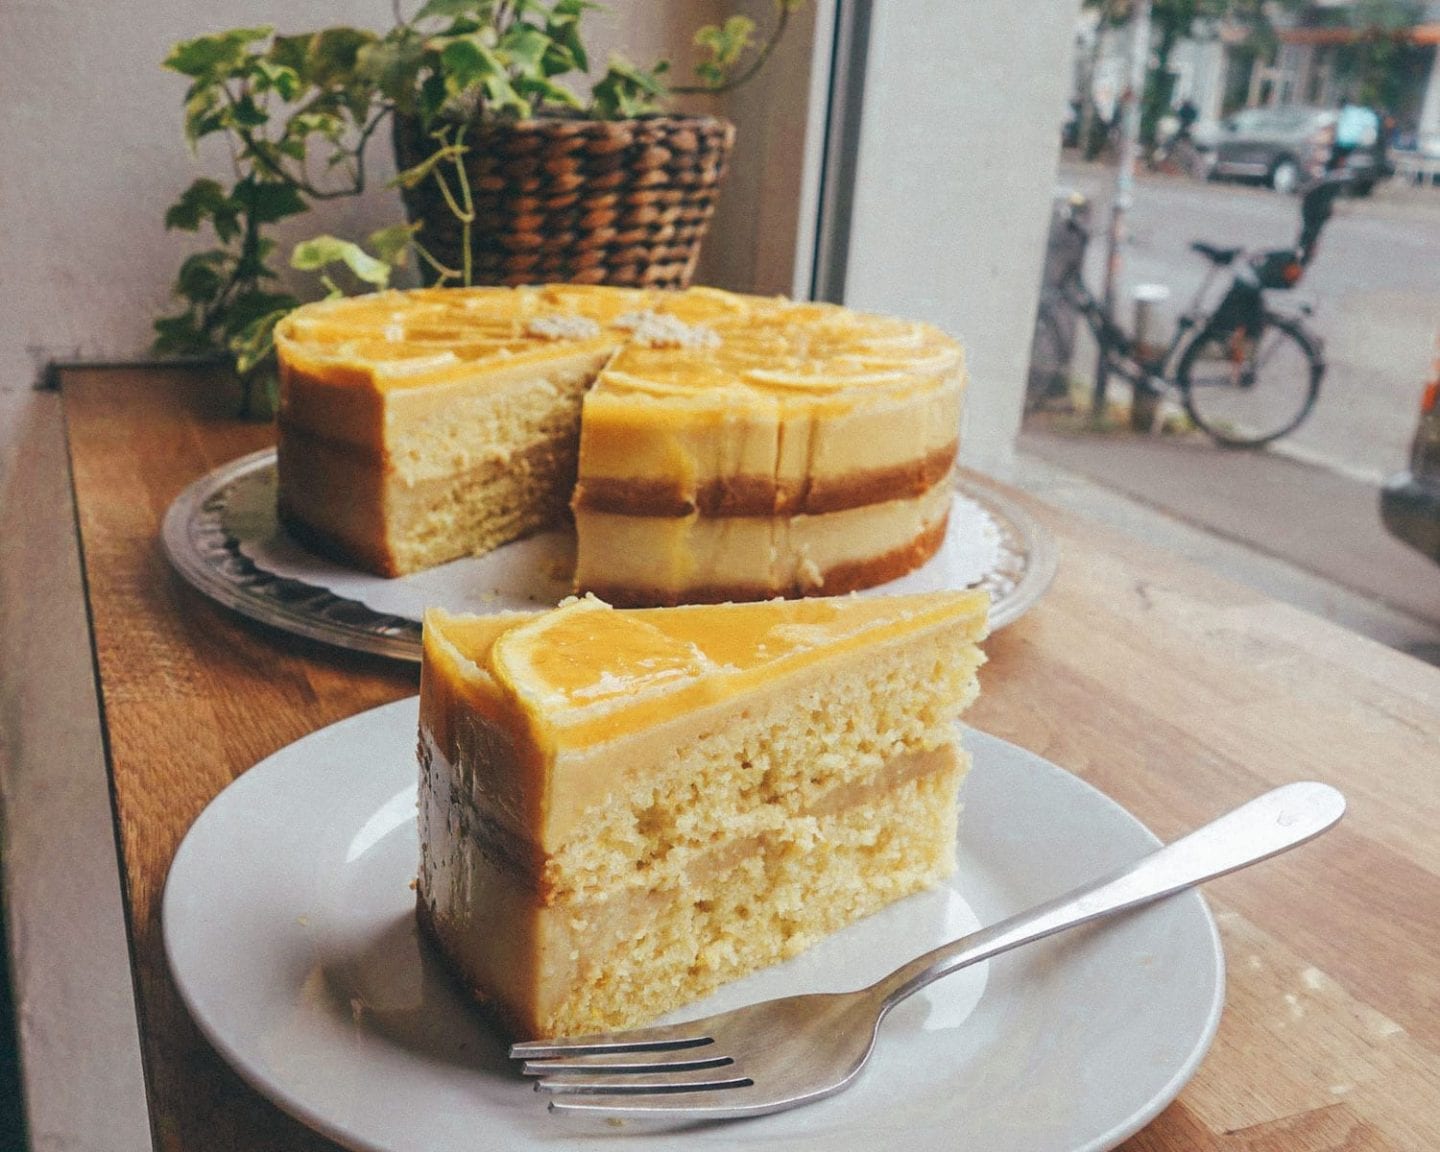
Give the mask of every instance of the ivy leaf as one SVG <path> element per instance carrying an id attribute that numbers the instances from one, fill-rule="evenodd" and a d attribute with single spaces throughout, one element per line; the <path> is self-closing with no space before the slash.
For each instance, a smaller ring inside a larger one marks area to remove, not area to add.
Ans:
<path id="1" fill-rule="evenodd" d="M 244 208 L 256 224 L 272 223 L 281 219 L 306 212 L 308 206 L 299 191 L 292 184 L 257 180 L 252 176 L 248 176 L 235 186 L 234 197 Z"/>
<path id="2" fill-rule="evenodd" d="M 427 0 L 413 18 L 412 23 L 433 19 L 455 19 L 468 16 L 478 24 L 489 24 L 493 18 L 495 5 L 494 0 Z"/>
<path id="3" fill-rule="evenodd" d="M 252 372 L 274 352 L 274 327 L 292 310 L 293 306 L 279 307 L 259 315 L 228 338 L 227 347 L 234 357 L 236 370 L 239 375 L 245 376 Z"/>
<path id="4" fill-rule="evenodd" d="M 199 79 L 222 77 L 242 66 L 248 55 L 246 48 L 253 42 L 266 40 L 274 31 L 269 25 L 230 30 L 219 34 L 201 37 L 175 44 L 163 62 L 163 66 L 173 71 Z"/>
<path id="5" fill-rule="evenodd" d="M 378 41 L 379 37 L 373 32 L 345 27 L 335 27 L 316 33 L 311 39 L 302 75 L 317 87 L 343 87 L 354 81 L 359 54 L 363 48 Z"/>
<path id="6" fill-rule="evenodd" d="M 705 84 L 718 87 L 724 83 L 730 72 L 754 41 L 755 22 L 744 15 L 731 16 L 722 26 L 709 25 L 701 27 L 695 34 L 694 43 L 709 55 L 696 68 Z"/>
<path id="7" fill-rule="evenodd" d="M 369 78 L 381 95 L 405 111 L 413 110 L 415 86 L 424 54 L 424 46 L 416 36 L 407 36 L 396 39 L 389 38 L 363 47 L 357 55 L 356 68 L 358 75 Z"/>
<path id="8" fill-rule="evenodd" d="M 498 114 L 513 112 L 516 117 L 523 119 L 529 117 L 532 111 L 530 104 L 514 87 L 508 77 L 503 74 L 488 76 L 482 83 L 491 111 Z"/>
<path id="9" fill-rule="evenodd" d="M 448 96 L 462 98 L 471 90 L 477 88 L 484 92 L 492 113 L 511 111 L 522 118 L 530 113 L 529 105 L 512 86 L 504 64 L 494 49 L 488 46 L 478 33 L 451 39 L 441 51 L 441 62 L 446 76 L 445 83 Z"/>
<path id="10" fill-rule="evenodd" d="M 568 88 L 543 76 L 519 78 L 515 82 L 515 90 L 533 106 L 548 103 L 578 109 L 584 106 L 580 98 Z"/>
<path id="11" fill-rule="evenodd" d="M 394 268 L 404 267 L 408 261 L 409 248 L 415 236 L 421 228 L 421 223 L 405 223 L 395 225 L 373 232 L 367 239 L 367 243 L 379 259 Z"/>
<path id="12" fill-rule="evenodd" d="M 631 118 L 654 112 L 664 91 L 658 75 L 666 69 L 663 62 L 646 72 L 618 56 L 612 56 L 606 73 L 592 90 L 592 111 L 601 119 Z"/>
<path id="13" fill-rule="evenodd" d="M 261 126 L 267 123 L 269 119 L 268 114 L 256 104 L 253 98 L 249 93 L 245 93 L 234 103 L 231 114 L 236 125 L 246 128 L 253 128 Z"/>
<path id="14" fill-rule="evenodd" d="M 343 263 L 361 281 L 382 288 L 388 285 L 392 269 L 389 264 L 369 255 L 357 244 L 328 235 L 321 235 L 296 245 L 291 254 L 291 266 L 302 271 L 321 271 L 334 264 Z"/>
<path id="15" fill-rule="evenodd" d="M 550 38 L 538 28 L 524 24 L 515 24 L 510 27 L 500 39 L 498 49 L 507 55 L 512 67 L 518 67 L 523 75 L 531 75 L 539 72 L 543 58 L 550 45 Z"/>
<path id="16" fill-rule="evenodd" d="M 229 202 L 223 187 L 214 179 L 198 178 L 182 194 L 179 200 L 167 210 L 164 221 L 167 230 L 179 229 L 192 232 L 197 231 L 204 221 L 217 215 Z"/>
<path id="17" fill-rule="evenodd" d="M 220 93 L 217 86 L 207 85 L 195 85 L 187 95 L 183 111 L 184 137 L 193 150 L 199 139 L 223 127 L 222 119 L 215 114 L 220 104 Z"/>
<path id="18" fill-rule="evenodd" d="M 229 255 L 219 249 L 190 255 L 182 264 L 177 277 L 175 288 L 176 294 L 196 304 L 208 304 L 217 298 L 224 283 L 223 269 Z"/>
<path id="19" fill-rule="evenodd" d="M 313 34 L 300 34 L 298 35 L 276 35 L 272 43 L 266 59 L 275 67 L 288 69 L 301 76 L 306 70 L 306 60 Z"/>
<path id="20" fill-rule="evenodd" d="M 275 63 L 269 60 L 260 60 L 255 65 L 254 91 L 259 92 L 273 90 L 286 102 L 294 101 L 301 91 L 303 84 L 298 70 L 292 67 Z"/>
<path id="21" fill-rule="evenodd" d="M 494 52 L 478 35 L 468 35 L 448 40 L 440 51 L 440 62 L 445 74 L 448 88 L 453 94 L 481 84 L 490 77 L 503 74 L 503 65 Z"/>
<path id="22" fill-rule="evenodd" d="M 309 112 L 294 114 L 289 123 L 289 135 L 294 139 L 302 140 L 311 135 L 319 135 L 327 139 L 336 140 L 344 133 L 345 123 L 333 114 L 325 112 Z"/>
<path id="23" fill-rule="evenodd" d="M 586 11 L 601 10 L 604 6 L 585 0 L 559 0 L 553 7 L 546 24 L 546 34 L 551 38 L 552 44 L 545 61 L 547 75 L 554 75 L 569 71 L 589 71 L 589 59 L 580 34 L 580 23 Z"/>

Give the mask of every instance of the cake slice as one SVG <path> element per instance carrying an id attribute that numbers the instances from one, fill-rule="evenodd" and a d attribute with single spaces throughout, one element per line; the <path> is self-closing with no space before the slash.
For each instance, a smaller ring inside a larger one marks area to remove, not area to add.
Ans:
<path id="1" fill-rule="evenodd" d="M 957 789 L 967 764 L 953 723 L 975 695 L 989 597 L 969 591 L 902 597 L 846 598 L 625 610 L 585 597 L 543 614 L 459 618 L 434 609 L 426 615 L 420 708 L 419 919 L 454 973 L 512 1036 L 551 1036 L 633 1026 L 703 995 L 725 981 L 794 955 L 830 932 L 941 879 L 953 871 Z"/>
<path id="2" fill-rule="evenodd" d="M 277 435 L 278 515 L 289 531 L 317 551 L 384 576 L 403 575 L 495 547 L 564 520 L 575 477 L 582 395 L 625 336 L 605 324 L 624 309 L 645 306 L 651 295 L 635 290 L 551 286 L 514 289 L 422 289 L 324 301 L 296 310 L 276 328 L 281 387 Z"/>

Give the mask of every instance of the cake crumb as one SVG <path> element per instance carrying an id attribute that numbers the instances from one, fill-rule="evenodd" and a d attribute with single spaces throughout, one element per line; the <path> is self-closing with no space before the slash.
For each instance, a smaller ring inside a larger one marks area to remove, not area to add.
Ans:
<path id="1" fill-rule="evenodd" d="M 525 328 L 526 334 L 550 340 L 569 339 L 589 339 L 598 336 L 601 331 L 600 325 L 592 319 L 578 315 L 551 314 L 534 317 L 528 321 Z"/>
<path id="2" fill-rule="evenodd" d="M 672 316 L 646 310 L 626 313 L 614 320 L 614 326 L 632 331 L 635 342 L 650 347 L 708 348 L 719 346 L 720 336 L 712 329 L 703 325 L 689 325 Z"/>

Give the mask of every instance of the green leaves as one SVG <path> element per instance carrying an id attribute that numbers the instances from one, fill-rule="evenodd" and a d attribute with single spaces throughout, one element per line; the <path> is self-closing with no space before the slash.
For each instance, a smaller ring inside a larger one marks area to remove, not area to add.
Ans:
<path id="1" fill-rule="evenodd" d="M 377 258 L 396 268 L 403 267 L 407 264 L 409 249 L 413 239 L 422 226 L 418 224 L 403 223 L 373 232 L 367 239 L 367 243 L 375 251 Z"/>
<path id="2" fill-rule="evenodd" d="M 718 87 L 723 84 L 744 53 L 753 43 L 756 26 L 753 20 L 741 15 L 734 15 L 721 26 L 710 25 L 702 27 L 695 33 L 694 44 L 707 52 L 707 58 L 697 65 L 696 71 L 705 83 Z"/>
<path id="3" fill-rule="evenodd" d="M 665 90 L 660 78 L 669 66 L 663 60 L 648 71 L 638 68 L 620 56 L 612 56 L 606 73 L 593 89 L 590 114 L 600 119 L 632 118 L 652 113 L 658 109 Z"/>
<path id="4" fill-rule="evenodd" d="M 209 177 L 195 180 L 166 212 L 165 227 L 197 233 L 209 225 L 219 245 L 188 256 L 178 269 L 173 291 L 183 310 L 155 321 L 157 353 L 212 354 L 228 358 L 243 377 L 255 372 L 270 377 L 274 324 L 300 302 L 292 295 L 269 287 L 279 276 L 270 263 L 276 245 L 264 232 L 269 226 L 308 211 L 312 200 L 352 194 L 364 186 L 361 149 L 387 108 L 375 99 L 374 82 L 367 77 L 368 53 L 381 40 L 374 33 L 342 28 L 295 36 L 275 36 L 269 27 L 253 27 L 202 37 L 174 46 L 164 65 L 192 79 L 184 105 L 184 129 L 192 145 L 208 135 L 227 136 L 236 171 L 230 185 Z M 325 187 L 312 182 L 312 167 L 331 175 Z M 376 276 L 376 268 L 356 261 L 365 276 Z"/>
<path id="5" fill-rule="evenodd" d="M 419 107 L 426 124 L 445 113 L 464 120 L 480 115 L 529 117 L 545 110 L 583 108 L 580 97 L 554 77 L 585 69 L 589 63 L 577 28 L 583 12 L 597 6 L 578 0 L 558 0 L 550 6 L 539 0 L 514 0 L 507 18 L 499 16 L 496 5 L 432 0 L 416 19 L 448 16 L 451 25 L 426 39 L 419 70 L 429 78 L 442 77 L 443 98 L 436 100 L 436 84 L 422 80 Z"/>
<path id="6" fill-rule="evenodd" d="M 803 5 L 804 0 L 775 0 L 776 19 L 762 43 L 756 41 L 756 24 L 746 16 L 732 15 L 721 25 L 706 25 L 697 30 L 693 42 L 704 53 L 695 68 L 700 84 L 672 86 L 669 93 L 720 93 L 740 87 L 758 74 L 783 36 L 791 18 Z"/>
<path id="7" fill-rule="evenodd" d="M 452 20 L 469 19 L 477 26 L 491 23 L 496 5 L 494 0 L 428 0 L 415 15 L 412 22 L 416 24 L 433 19 L 448 19 Z"/>
<path id="8" fill-rule="evenodd" d="M 195 232 L 208 220 L 213 223 L 222 240 L 233 237 L 238 210 L 219 183 L 213 179 L 199 178 L 189 186 L 178 201 L 167 210 L 164 221 L 166 229 L 178 229 Z"/>
<path id="9" fill-rule="evenodd" d="M 511 82 L 511 54 L 503 49 L 489 45 L 483 31 L 448 39 L 440 52 L 440 64 L 446 79 L 446 97 L 458 100 L 475 91 L 483 92 L 488 109 L 495 114 L 511 113 L 522 118 L 531 115 L 530 103 L 520 96 Z"/>
<path id="10" fill-rule="evenodd" d="M 296 186 L 283 180 L 266 180 L 252 174 L 239 181 L 234 190 L 233 198 L 243 214 L 256 224 L 272 223 L 308 211 L 309 207 Z"/>
<path id="11" fill-rule="evenodd" d="M 302 271 L 323 271 L 336 264 L 344 265 L 362 282 L 381 289 L 388 286 L 392 270 L 390 264 L 366 253 L 360 245 L 325 234 L 296 245 L 291 255 L 291 266 Z"/>
<path id="12" fill-rule="evenodd" d="M 206 304 L 215 300 L 223 289 L 225 282 L 224 270 L 227 255 L 219 249 L 194 254 L 185 260 L 177 276 L 175 290 L 177 294 L 195 303 Z"/>
<path id="13" fill-rule="evenodd" d="M 163 66 L 179 73 L 201 80 L 220 79 L 244 70 L 251 55 L 247 48 L 251 43 L 268 39 L 274 30 L 267 26 L 236 29 L 175 44 L 163 62 Z"/>

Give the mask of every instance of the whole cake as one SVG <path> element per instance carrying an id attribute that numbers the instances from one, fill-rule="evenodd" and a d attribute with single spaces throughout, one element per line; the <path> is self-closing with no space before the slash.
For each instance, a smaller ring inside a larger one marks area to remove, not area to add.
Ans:
<path id="1" fill-rule="evenodd" d="M 284 319 L 275 334 L 280 363 L 279 510 L 284 524 L 313 546 L 379 574 L 398 575 L 489 549 L 558 521 L 572 507 L 578 536 L 575 586 L 621 604 L 666 604 L 838 593 L 882 583 L 918 566 L 939 548 L 947 525 L 964 379 L 959 344 L 929 325 L 843 309 L 697 288 L 678 293 L 559 285 L 521 288 L 435 289 L 385 293 L 308 305 Z"/>
<path id="2" fill-rule="evenodd" d="M 947 876 L 954 868 L 956 792 L 967 763 L 953 722 L 975 695 L 988 598 L 981 592 L 864 599 L 851 597 L 629 610 L 584 597 L 545 614 L 466 617 L 426 614 L 420 709 L 419 920 L 457 976 L 513 1036 L 550 1036 L 632 1026 L 704 994 L 723 982 L 795 954 L 824 935 Z"/>

